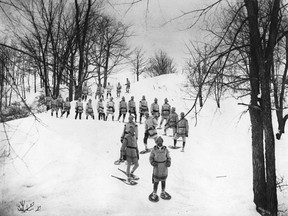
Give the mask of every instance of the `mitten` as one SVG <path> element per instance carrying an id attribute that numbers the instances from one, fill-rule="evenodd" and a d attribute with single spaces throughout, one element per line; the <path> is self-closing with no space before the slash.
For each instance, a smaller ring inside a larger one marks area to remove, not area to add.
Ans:
<path id="1" fill-rule="evenodd" d="M 151 163 L 153 167 L 154 165 L 154 167 L 158 165 L 159 164 L 155 161 L 152 161 Z"/>
<path id="2" fill-rule="evenodd" d="M 188 137 L 188 133 L 186 133 L 185 136 Z"/>
<path id="3" fill-rule="evenodd" d="M 166 161 L 166 167 L 170 167 L 171 165 L 171 161 Z"/>
<path id="4" fill-rule="evenodd" d="M 121 137 L 120 140 L 121 143 L 123 143 L 124 137 Z"/>

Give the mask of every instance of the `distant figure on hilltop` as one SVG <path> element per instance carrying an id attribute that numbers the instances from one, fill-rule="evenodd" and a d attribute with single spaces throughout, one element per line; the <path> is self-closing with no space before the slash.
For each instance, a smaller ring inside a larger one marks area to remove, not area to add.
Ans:
<path id="1" fill-rule="evenodd" d="M 56 114 L 56 117 L 58 117 L 58 112 L 59 108 L 57 104 L 57 101 L 56 96 L 53 96 L 51 102 L 51 115 L 52 117 L 55 110 Z"/>
<path id="2" fill-rule="evenodd" d="M 62 112 L 64 101 L 60 94 L 59 93 L 57 100 L 57 105 L 59 110 L 60 108 L 60 113 L 62 113 Z"/>
<path id="3" fill-rule="evenodd" d="M 100 82 L 97 86 L 96 92 L 95 94 L 95 98 L 96 100 L 98 96 L 99 99 L 103 97 L 104 92 L 104 88 L 103 88 L 101 83 Z"/>
<path id="4" fill-rule="evenodd" d="M 46 109 L 47 111 L 51 109 L 51 104 L 52 98 L 50 93 L 48 93 L 45 99 L 46 107 Z"/>
<path id="5" fill-rule="evenodd" d="M 87 100 L 88 90 L 87 82 L 85 82 L 82 89 L 82 100 L 85 101 Z"/>
<path id="6" fill-rule="evenodd" d="M 126 85 L 125 83 L 126 87 L 126 93 L 129 93 L 130 89 L 130 82 L 128 78 L 126 78 Z"/>
<path id="7" fill-rule="evenodd" d="M 76 116 L 75 114 L 75 119 L 77 119 L 78 115 L 80 120 L 81 120 L 81 116 L 83 112 L 84 107 L 83 109 L 83 103 L 81 97 L 79 97 L 78 101 L 77 101 L 75 106 L 75 110 Z"/>
<path id="8" fill-rule="evenodd" d="M 66 100 L 63 105 L 63 110 L 61 116 L 62 117 L 65 113 L 66 111 L 67 113 L 66 117 L 67 119 L 70 113 L 71 105 L 68 97 L 67 96 Z"/>
<path id="9" fill-rule="evenodd" d="M 117 97 L 120 97 L 122 87 L 120 83 L 119 81 L 116 89 L 116 93 Z"/>
<path id="10" fill-rule="evenodd" d="M 111 94 L 113 87 L 114 86 L 110 85 L 109 81 L 106 87 L 107 92 L 106 93 L 106 98 L 107 100 L 109 95 L 111 98 L 112 95 Z"/>

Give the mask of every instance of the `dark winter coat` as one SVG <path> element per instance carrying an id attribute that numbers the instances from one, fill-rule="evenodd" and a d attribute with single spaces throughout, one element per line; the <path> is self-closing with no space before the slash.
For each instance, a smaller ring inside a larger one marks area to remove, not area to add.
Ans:
<path id="1" fill-rule="evenodd" d="M 170 167 L 171 163 L 171 159 L 170 154 L 166 146 L 158 147 L 160 146 L 155 145 L 150 154 L 149 160 L 151 165 L 153 166 L 153 179 L 155 182 L 164 181 L 165 181 L 168 175 L 168 167 Z"/>

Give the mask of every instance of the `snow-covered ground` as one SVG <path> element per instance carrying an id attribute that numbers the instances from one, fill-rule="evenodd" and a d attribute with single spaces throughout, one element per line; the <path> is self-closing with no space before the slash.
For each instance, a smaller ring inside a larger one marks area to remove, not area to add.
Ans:
<path id="1" fill-rule="evenodd" d="M 74 101 L 72 105 L 71 114 L 68 118 L 61 118 L 51 117 L 50 113 L 36 114 L 40 121 L 36 121 L 33 117 L 8 122 L 4 125 L 10 138 L 9 143 L 2 141 L 6 138 L 1 124 L 1 153 L 6 147 L 6 153 L 10 152 L 10 157 L 1 157 L 1 205 L 0 216 L 7 216 L 17 215 L 60 216 L 130 215 L 155 215 L 232 216 L 258 216 L 253 203 L 252 178 L 251 137 L 249 115 L 244 113 L 246 107 L 237 105 L 238 101 L 228 98 L 221 103 L 221 109 L 217 109 L 214 101 L 208 101 L 205 107 L 197 118 L 197 124 L 192 112 L 187 117 L 190 124 L 190 131 L 185 151 L 169 149 L 172 157 L 172 165 L 169 169 L 166 189 L 172 196 L 171 201 L 161 200 L 157 203 L 153 203 L 148 200 L 148 196 L 152 191 L 152 167 L 149 163 L 149 154 L 140 155 L 140 166 L 135 173 L 140 179 L 137 186 L 129 186 L 110 176 L 126 177 L 117 168 L 125 168 L 125 163 L 118 166 L 114 165 L 114 161 L 119 158 L 120 148 L 120 137 L 123 130 L 124 124 L 116 121 L 101 121 L 89 119 L 74 120 Z M 188 98 L 184 91 L 185 77 L 178 74 L 172 74 L 143 80 L 132 84 L 130 94 L 122 94 L 128 101 L 133 94 L 137 105 L 143 94 L 151 105 L 156 96 L 161 106 L 167 97 L 170 104 L 175 107 L 178 114 L 182 111 L 186 112 L 194 101 Z M 285 133 L 281 141 L 276 142 L 277 175 L 283 177 L 287 185 L 288 171 L 288 151 L 287 142 L 288 138 Z M 288 215 L 288 189 L 284 187 L 278 194 L 280 215 Z M 17 206 L 23 199 L 28 205 L 34 202 L 34 210 L 24 213 L 17 210 Z M 142 123 L 139 127 L 139 136 L 138 145 L 140 150 L 144 149 L 143 141 L 144 131 L 144 126 Z M 171 145 L 174 140 L 169 136 L 163 136 L 165 145 Z M 148 146 L 153 147 L 154 140 L 148 140 Z M 92 97 L 95 108 L 97 102 Z M 176 145 L 182 145 L 181 139 Z M 159 184 L 158 193 L 162 190 Z M 117 107 L 119 99 L 115 99 Z M 160 135 L 164 132 L 158 129 Z M 168 135 L 173 132 L 168 129 Z M 116 120 L 118 115 L 116 108 Z"/>

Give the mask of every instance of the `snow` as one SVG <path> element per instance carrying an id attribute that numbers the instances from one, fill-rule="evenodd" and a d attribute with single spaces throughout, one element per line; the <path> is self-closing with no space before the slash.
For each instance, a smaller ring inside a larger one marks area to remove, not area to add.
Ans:
<path id="1" fill-rule="evenodd" d="M 25 200 L 27 204 L 34 202 L 34 209 L 27 214 L 40 216 L 77 215 L 81 216 L 110 215 L 140 215 L 183 215 L 204 216 L 215 215 L 252 216 L 257 215 L 253 201 L 252 181 L 251 136 L 249 115 L 245 111 L 246 107 L 237 105 L 238 101 L 232 98 L 227 98 L 221 102 L 221 108 L 217 110 L 215 101 L 208 100 L 206 105 L 197 118 L 197 123 L 193 112 L 187 116 L 190 126 L 190 132 L 186 145 L 185 152 L 169 149 L 172 159 L 172 163 L 167 181 L 166 189 L 172 196 L 171 201 L 161 200 L 157 203 L 153 203 L 148 200 L 148 196 L 152 191 L 152 167 L 149 163 L 149 154 L 140 155 L 139 166 L 135 173 L 140 179 L 137 186 L 129 186 L 110 176 L 126 177 L 117 168 L 126 169 L 125 163 L 117 166 L 113 162 L 119 158 L 120 150 L 120 137 L 125 123 L 114 121 L 101 121 L 90 119 L 86 120 L 84 115 L 81 120 L 74 120 L 74 102 L 72 102 L 71 116 L 61 118 L 51 117 L 50 112 L 36 114 L 41 121 L 37 121 L 32 117 L 11 121 L 1 127 L 1 153 L 6 147 L 6 153 L 10 152 L 10 157 L 1 157 L 1 205 L 0 216 L 24 215 L 16 209 L 21 200 Z M 138 109 L 138 102 L 144 94 L 150 105 L 156 96 L 161 106 L 167 97 L 170 104 L 176 107 L 176 113 L 187 112 L 193 102 L 185 92 L 186 80 L 184 75 L 178 74 L 171 74 L 152 78 L 148 78 L 132 84 L 130 94 L 122 93 L 127 102 L 133 94 Z M 284 185 L 288 178 L 287 135 L 283 134 L 281 141 L 276 141 L 277 175 L 284 177 Z M 278 192 L 279 209 L 283 212 L 279 215 L 287 215 L 288 205 L 285 201 L 288 197 L 287 187 Z M 138 147 L 143 150 L 144 125 L 138 123 L 139 132 Z M 7 143 L 3 141 L 6 136 L 3 132 L 3 126 L 8 130 L 7 134 L 10 138 L 10 150 Z M 171 145 L 174 140 L 169 136 L 163 136 L 165 146 Z M 118 116 L 117 110 L 119 100 L 115 97 L 116 107 L 115 120 Z M 154 146 L 154 141 L 150 139 L 148 143 L 149 148 Z M 92 96 L 94 107 L 94 113 L 96 109 L 96 100 Z M 162 191 L 159 184 L 158 194 Z M 182 146 L 181 140 L 176 144 Z M 158 129 L 160 135 L 164 132 Z M 173 132 L 168 129 L 168 135 Z"/>

